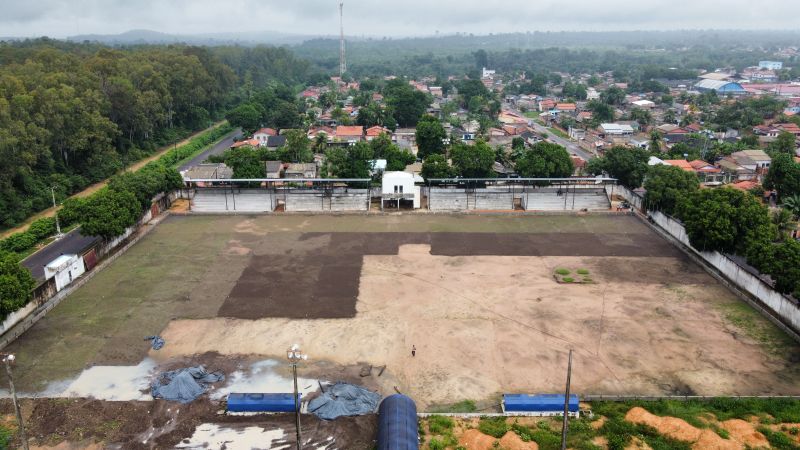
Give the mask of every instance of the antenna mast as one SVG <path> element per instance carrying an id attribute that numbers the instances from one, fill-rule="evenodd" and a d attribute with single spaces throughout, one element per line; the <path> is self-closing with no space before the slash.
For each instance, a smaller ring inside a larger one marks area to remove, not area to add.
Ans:
<path id="1" fill-rule="evenodd" d="M 346 64 L 345 43 L 344 37 L 343 18 L 343 2 L 339 2 L 340 22 L 340 68 L 339 70 L 340 74 L 340 78 L 346 72 L 347 68 Z"/>

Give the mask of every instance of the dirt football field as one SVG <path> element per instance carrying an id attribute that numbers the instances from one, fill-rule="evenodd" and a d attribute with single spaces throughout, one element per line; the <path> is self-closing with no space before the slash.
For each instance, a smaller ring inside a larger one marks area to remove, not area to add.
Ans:
<path id="1" fill-rule="evenodd" d="M 737 395 L 800 394 L 800 347 L 638 219 L 631 216 L 503 216 L 379 215 L 371 216 L 172 216 L 61 304 L 9 348 L 18 355 L 17 377 L 23 391 L 48 393 L 94 365 L 135 366 L 148 357 L 162 366 L 210 353 L 232 358 L 285 358 L 285 350 L 296 341 L 314 362 L 299 370 L 304 378 L 336 373 L 334 367 L 385 366 L 384 373 L 371 381 L 384 395 L 398 390 L 413 397 L 423 409 L 469 399 L 487 403 L 503 392 L 558 392 L 563 389 L 568 351 L 574 349 L 572 390 L 582 394 L 620 394 Z M 150 350 L 143 336 L 159 334 L 168 342 L 160 351 Z"/>

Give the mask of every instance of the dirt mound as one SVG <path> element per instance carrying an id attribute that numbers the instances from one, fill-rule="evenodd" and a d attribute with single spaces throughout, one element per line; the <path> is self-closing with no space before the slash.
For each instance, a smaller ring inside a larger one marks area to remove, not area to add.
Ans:
<path id="1" fill-rule="evenodd" d="M 524 442 L 514 431 L 508 431 L 500 440 L 500 447 L 506 450 L 538 450 L 538 444 L 534 442 Z"/>
<path id="2" fill-rule="evenodd" d="M 730 438 L 724 439 L 711 429 L 699 429 L 681 419 L 670 417 L 662 417 L 654 415 L 640 407 L 634 407 L 626 414 L 625 419 L 633 423 L 643 424 L 653 427 L 661 434 L 674 439 L 692 443 L 693 448 L 699 450 L 709 449 L 714 450 L 737 450 L 749 448 L 769 447 L 769 443 L 763 434 L 755 430 L 754 425 L 744 420 L 734 419 L 718 423 L 722 428 L 729 432 Z M 714 422 L 709 418 L 703 418 L 706 422 L 710 423 Z"/>
<path id="3" fill-rule="evenodd" d="M 639 438 L 634 436 L 629 444 L 624 450 L 653 450 L 647 443 L 643 441 Z"/>
<path id="4" fill-rule="evenodd" d="M 722 428 L 729 432 L 731 439 L 741 443 L 752 448 L 765 447 L 770 447 L 769 442 L 763 434 L 757 431 L 752 423 L 738 419 L 732 419 L 720 423 Z"/>
<path id="5" fill-rule="evenodd" d="M 634 423 L 647 425 L 654 428 L 664 435 L 679 440 L 689 442 L 695 442 L 700 438 L 701 430 L 693 426 L 681 419 L 670 417 L 661 417 L 653 414 L 640 407 L 634 407 L 625 415 L 625 420 Z"/>
<path id="6" fill-rule="evenodd" d="M 486 435 L 475 429 L 468 429 L 459 437 L 459 444 L 469 450 L 492 450 L 497 439 L 491 436 Z"/>

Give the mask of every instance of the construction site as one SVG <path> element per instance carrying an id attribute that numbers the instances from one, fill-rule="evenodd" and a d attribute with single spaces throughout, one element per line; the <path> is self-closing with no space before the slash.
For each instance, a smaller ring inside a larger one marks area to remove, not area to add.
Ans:
<path id="1" fill-rule="evenodd" d="M 298 367 L 299 390 L 312 399 L 326 383 L 345 381 L 385 396 L 401 393 L 413 399 L 419 412 L 442 410 L 465 401 L 474 403 L 481 413 L 499 413 L 503 393 L 563 392 L 568 352 L 573 349 L 572 391 L 582 396 L 800 396 L 800 345 L 633 214 L 557 215 L 494 214 L 247 215 L 173 214 L 67 298 L 6 349 L 18 356 L 14 373 L 33 432 L 40 445 L 54 445 L 66 440 L 81 447 L 123 442 L 123 448 L 167 448 L 204 439 L 207 444 L 233 426 L 239 435 L 249 428 L 262 443 L 271 429 L 284 430 L 268 448 L 284 448 L 293 433 L 290 416 L 240 417 L 215 415 L 229 392 L 291 392 L 291 373 L 285 350 L 297 342 L 310 359 Z M 374 415 L 327 422 L 305 414 L 310 448 L 374 448 Z M 151 381 L 164 371 L 200 365 L 226 378 L 213 382 L 207 395 L 187 405 L 152 400 Z M 160 336 L 164 346 L 155 350 L 147 336 Z M 103 412 L 95 420 L 82 417 L 95 410 Z M 124 413 L 116 409 L 119 402 L 131 405 Z M 547 193 L 563 202 L 562 193 Z"/>

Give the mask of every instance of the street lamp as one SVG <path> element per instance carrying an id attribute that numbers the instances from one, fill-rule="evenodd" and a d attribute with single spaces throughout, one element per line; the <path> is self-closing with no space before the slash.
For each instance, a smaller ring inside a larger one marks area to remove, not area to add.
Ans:
<path id="1" fill-rule="evenodd" d="M 0 353 L 0 357 L 5 367 L 8 376 L 9 384 L 9 389 L 11 393 L 17 419 L 22 447 L 25 450 L 29 449 L 21 412 L 19 405 L 13 380 L 13 377 L 11 369 L 11 365 L 15 360 L 14 354 Z"/>
<path id="2" fill-rule="evenodd" d="M 63 237 L 63 233 L 61 231 L 58 217 L 58 213 L 57 208 L 54 192 L 54 186 L 51 186 L 51 193 L 53 204 L 55 220 L 56 225 L 57 229 L 56 240 L 58 240 L 62 238 Z"/>
<path id="3" fill-rule="evenodd" d="M 300 409 L 297 375 L 297 366 L 299 363 L 307 360 L 308 356 L 302 353 L 298 344 L 293 344 L 291 348 L 287 352 L 287 357 L 293 370 L 294 392 L 295 409 L 296 429 L 297 450 L 301 450 L 301 439 L 300 416 Z"/>

